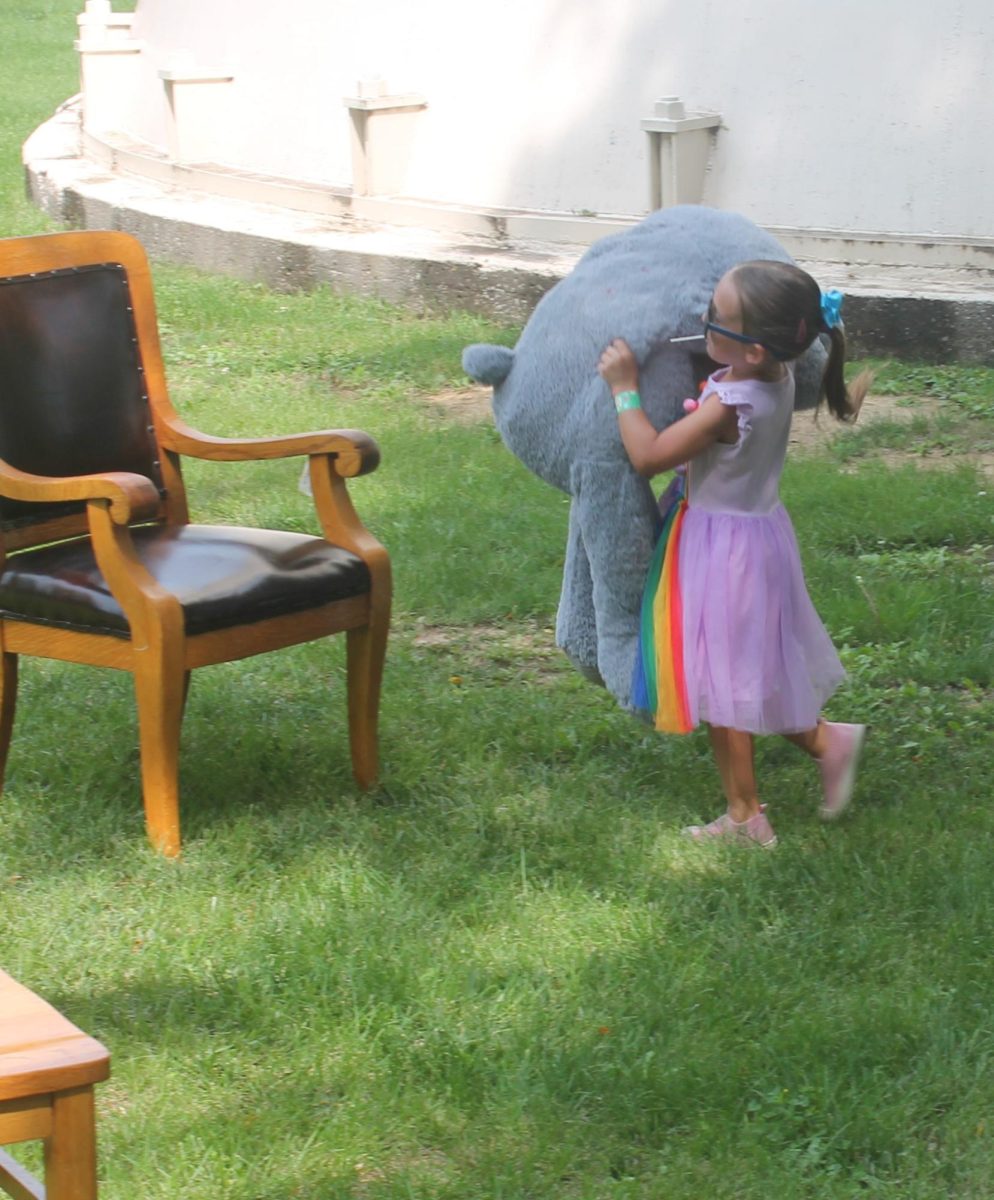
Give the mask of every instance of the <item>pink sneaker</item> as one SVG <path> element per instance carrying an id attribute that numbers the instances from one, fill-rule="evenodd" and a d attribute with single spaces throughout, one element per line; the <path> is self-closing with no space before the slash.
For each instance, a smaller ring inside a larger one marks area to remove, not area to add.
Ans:
<path id="1" fill-rule="evenodd" d="M 727 812 L 715 820 L 704 826 L 691 825 L 682 831 L 695 840 L 702 841 L 713 838 L 733 839 L 756 843 L 765 848 L 773 848 L 777 843 L 777 837 L 765 813 L 766 806 L 762 805 L 759 813 L 743 822 L 734 822 Z"/>
<path id="2" fill-rule="evenodd" d="M 866 727 L 862 725 L 826 722 L 828 734 L 828 746 L 819 764 L 823 789 L 823 801 L 818 814 L 826 821 L 838 818 L 849 807 L 854 786 L 857 767 L 866 734 Z"/>

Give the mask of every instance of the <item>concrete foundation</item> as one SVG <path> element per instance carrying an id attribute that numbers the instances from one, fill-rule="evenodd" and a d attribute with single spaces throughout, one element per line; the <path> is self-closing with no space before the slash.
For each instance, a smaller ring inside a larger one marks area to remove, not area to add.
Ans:
<path id="1" fill-rule="evenodd" d="M 542 295 L 571 269 L 588 244 L 510 237 L 516 214 L 479 221 L 475 234 L 462 233 L 456 220 L 450 230 L 383 224 L 352 214 L 349 196 L 339 197 L 329 213 L 306 212 L 205 193 L 166 182 L 135 178 L 80 156 L 79 114 L 69 105 L 32 135 L 24 149 L 27 186 L 33 201 L 53 218 L 72 227 L 122 229 L 139 236 L 152 256 L 287 290 L 327 286 L 338 292 L 371 296 L 425 310 L 464 310 L 512 324 L 524 322 Z M 931 267 L 922 264 L 885 266 L 861 261 L 856 243 L 848 261 L 820 261 L 805 256 L 805 246 L 784 241 L 791 253 L 827 287 L 838 287 L 846 293 L 846 322 L 852 353 L 932 362 L 994 364 L 994 269 Z M 611 231 L 593 221 L 589 241 Z M 542 228 L 519 218 L 517 228 Z M 826 244 L 814 238 L 808 249 Z"/>

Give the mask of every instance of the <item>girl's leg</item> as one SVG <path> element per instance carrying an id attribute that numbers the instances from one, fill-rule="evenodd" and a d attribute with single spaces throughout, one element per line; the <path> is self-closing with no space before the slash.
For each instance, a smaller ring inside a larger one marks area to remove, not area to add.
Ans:
<path id="1" fill-rule="evenodd" d="M 708 725 L 708 732 L 728 806 L 728 814 L 734 822 L 739 823 L 749 820 L 760 812 L 754 765 L 754 740 L 752 734 L 729 728 Z"/>
<path id="2" fill-rule="evenodd" d="M 816 760 L 820 760 L 824 755 L 828 739 L 828 723 L 820 719 L 813 729 L 797 734 L 784 734 L 785 739 L 797 746 L 808 755 Z"/>
<path id="3" fill-rule="evenodd" d="M 822 779 L 823 799 L 819 814 L 827 821 L 842 815 L 850 803 L 855 781 L 856 770 L 865 737 L 866 727 L 862 725 L 831 723 L 820 719 L 813 729 L 800 734 L 784 735 L 787 739 L 817 761 Z"/>
<path id="4" fill-rule="evenodd" d="M 731 837 L 770 848 L 776 845 L 777 838 L 758 800 L 754 768 L 754 742 L 751 734 L 724 727 L 707 726 L 728 807 L 727 812 L 707 825 L 689 827 L 684 831 L 696 840 Z"/>

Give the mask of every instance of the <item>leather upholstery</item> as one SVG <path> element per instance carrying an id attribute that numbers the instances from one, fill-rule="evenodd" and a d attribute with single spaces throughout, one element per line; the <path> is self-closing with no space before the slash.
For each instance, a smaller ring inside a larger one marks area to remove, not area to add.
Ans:
<path id="1" fill-rule="evenodd" d="M 370 592 L 370 577 L 366 564 L 353 553 L 307 535 L 239 527 L 154 525 L 131 530 L 137 554 L 150 573 L 182 603 L 187 635 L 241 625 Z M 83 538 L 9 555 L 0 578 L 0 616 L 128 637 L 129 625 L 96 565 L 89 539 Z"/>
<path id="2" fill-rule="evenodd" d="M 0 279 L 0 457 L 16 468 L 41 475 L 62 476 L 117 470 L 146 475 L 161 489 L 162 481 L 124 270 L 119 264 L 102 265 Z M 4 526 L 34 524 L 82 507 L 77 504 L 33 504 L 0 500 L 0 519 Z"/>

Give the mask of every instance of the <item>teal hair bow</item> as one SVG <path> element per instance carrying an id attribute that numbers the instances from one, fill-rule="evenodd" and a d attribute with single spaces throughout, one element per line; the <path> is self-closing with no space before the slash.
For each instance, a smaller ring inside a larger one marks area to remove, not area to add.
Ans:
<path id="1" fill-rule="evenodd" d="M 838 289 L 832 289 L 821 293 L 821 313 L 826 327 L 830 330 L 841 324 L 841 312 L 844 296 Z"/>

